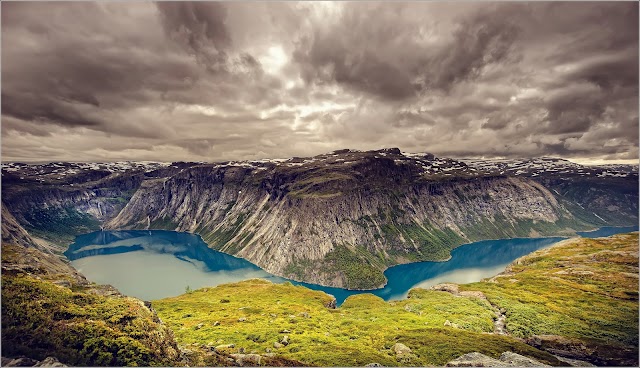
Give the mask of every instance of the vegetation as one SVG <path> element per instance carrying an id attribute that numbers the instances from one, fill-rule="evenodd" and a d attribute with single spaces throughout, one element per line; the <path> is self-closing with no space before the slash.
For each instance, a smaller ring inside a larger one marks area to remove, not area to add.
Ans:
<path id="1" fill-rule="evenodd" d="M 173 219 L 169 217 L 163 216 L 162 218 L 156 219 L 150 222 L 150 224 L 149 228 L 154 229 L 158 229 L 175 230 L 179 225 L 177 222 L 173 221 Z"/>
<path id="2" fill-rule="evenodd" d="M 339 309 L 327 308 L 333 297 L 323 293 L 287 283 L 275 284 L 262 280 L 250 280 L 243 282 L 196 290 L 189 294 L 153 302 L 160 317 L 175 331 L 177 340 L 182 344 L 236 345 L 229 352 L 237 352 L 241 347 L 246 352 L 264 353 L 271 350 L 279 356 L 318 366 L 360 366 L 374 362 L 389 366 L 402 365 L 441 365 L 465 353 L 477 351 L 496 357 L 505 351 L 513 351 L 555 365 L 561 365 L 553 356 L 535 349 L 511 337 L 485 334 L 493 330 L 494 312 L 488 302 L 478 299 L 456 297 L 446 292 L 419 290 L 413 290 L 407 300 L 387 302 L 368 293 L 349 297 Z M 412 348 L 412 355 L 398 358 L 392 348 L 397 341 Z M 288 336 L 289 344 L 275 348 L 284 336 Z M 459 328 L 444 326 L 447 320 L 456 324 Z"/>
<path id="3" fill-rule="evenodd" d="M 71 243 L 76 235 L 101 229 L 99 221 L 87 214 L 79 212 L 74 208 L 70 206 L 66 207 L 51 207 L 42 208 L 33 208 L 24 214 L 25 219 L 29 225 L 24 228 L 32 234 L 57 243 Z"/>
<path id="4" fill-rule="evenodd" d="M 283 359 L 291 359 L 311 365 L 330 366 L 357 366 L 375 362 L 389 366 L 399 365 L 412 366 L 441 365 L 463 354 L 476 351 L 496 358 L 505 351 L 512 351 L 552 365 L 564 365 L 551 355 L 525 344 L 519 339 L 539 335 L 560 335 L 571 338 L 596 351 L 599 359 L 616 356 L 634 360 L 638 352 L 638 233 L 602 239 L 572 239 L 520 259 L 503 274 L 485 281 L 460 286 L 460 291 L 476 291 L 465 296 L 456 296 L 447 292 L 413 289 L 406 300 L 386 302 L 370 294 L 360 294 L 349 297 L 339 309 L 328 308 L 332 299 L 329 295 L 290 284 L 275 284 L 262 280 L 253 280 L 197 290 L 187 294 L 154 302 L 159 315 L 175 332 L 179 344 L 235 344 L 228 352 L 244 351 L 264 354 L 271 350 Z M 505 309 L 506 327 L 511 336 L 492 334 L 498 308 Z M 397 341 L 411 348 L 411 355 L 397 356 L 391 348 Z M 289 345 L 278 345 L 284 336 L 288 335 Z"/>
<path id="5" fill-rule="evenodd" d="M 67 364 L 78 366 L 158 366 L 179 365 L 178 352 L 171 331 L 159 323 L 158 319 L 136 299 L 124 297 L 120 298 L 107 297 L 91 293 L 79 286 L 74 286 L 74 290 L 26 275 L 2 273 L 2 340 L 3 356 L 16 356 L 23 355 L 40 360 L 52 355 Z"/>
<path id="6" fill-rule="evenodd" d="M 345 287 L 349 289 L 369 289 L 382 286 L 386 283 L 386 279 L 383 274 L 384 264 L 365 249 L 362 247 L 349 247 L 342 245 L 338 245 L 330 252 L 325 257 L 324 262 L 327 268 L 330 273 L 342 273 L 346 281 Z"/>
<path id="7" fill-rule="evenodd" d="M 609 344 L 613 341 L 637 348 L 638 342 L 638 232 L 606 238 L 569 240 L 546 250 L 536 252 L 511 266 L 506 276 L 494 278 L 494 282 L 481 282 L 460 286 L 466 290 L 478 290 L 484 292 L 491 303 L 507 310 L 507 330 L 515 336 L 524 338 L 533 335 L 551 334 L 592 340 L 591 344 Z"/>

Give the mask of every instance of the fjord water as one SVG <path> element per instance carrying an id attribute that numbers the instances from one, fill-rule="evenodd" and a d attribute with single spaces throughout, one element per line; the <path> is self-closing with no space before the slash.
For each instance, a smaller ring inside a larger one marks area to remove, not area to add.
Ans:
<path id="1" fill-rule="evenodd" d="M 210 249 L 199 236 L 188 233 L 158 230 L 133 230 L 129 231 L 102 231 L 80 235 L 65 253 L 73 265 L 90 280 L 99 284 L 111 284 L 125 294 L 148 300 L 152 300 L 181 294 L 188 288 L 192 289 L 255 278 L 264 278 L 276 283 L 291 281 L 270 274 L 250 262 Z M 507 265 L 519 257 L 549 246 L 564 238 L 554 237 L 550 238 L 538 238 L 491 240 L 463 245 L 451 251 L 451 259 L 445 262 L 421 262 L 395 266 L 384 271 L 389 283 L 383 288 L 370 291 L 354 291 L 292 281 L 292 283 L 328 293 L 336 297 L 338 305 L 351 295 L 362 293 L 372 293 L 386 300 L 404 299 L 410 289 L 416 287 L 427 287 L 443 282 L 465 283 L 477 281 L 501 273 Z M 579 233 L 585 237 L 597 237 L 638 230 L 638 226 L 602 228 L 593 232 Z"/>

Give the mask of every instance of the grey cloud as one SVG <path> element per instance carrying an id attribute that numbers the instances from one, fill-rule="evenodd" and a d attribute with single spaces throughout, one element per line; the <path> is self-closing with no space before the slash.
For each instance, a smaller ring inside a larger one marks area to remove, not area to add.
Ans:
<path id="1" fill-rule="evenodd" d="M 430 69 L 435 65 L 437 72 L 430 76 L 431 70 L 426 72 L 427 78 L 432 80 L 425 80 L 426 86 L 447 90 L 456 82 L 460 80 L 472 79 L 478 76 L 486 65 L 494 63 L 499 63 L 505 60 L 513 50 L 513 44 L 520 31 L 517 25 L 509 20 L 509 12 L 503 12 L 499 8 L 490 12 L 485 10 L 462 20 L 454 33 L 454 40 L 437 54 L 432 63 L 425 65 L 425 69 Z"/>
<path id="2" fill-rule="evenodd" d="M 357 2 L 263 3 L 199 2 L 191 3 L 2 3 L 2 130 L 4 159 L 92 159 L 221 160 L 315 154 L 345 147 L 368 149 L 390 146 L 433 152 L 440 155 L 598 157 L 621 160 L 638 154 L 638 4 L 613 2 L 507 3 L 448 3 L 418 2 L 368 3 Z"/>
<path id="3" fill-rule="evenodd" d="M 400 11 L 410 6 L 406 3 L 397 4 L 370 4 L 354 3 L 345 5 L 344 13 L 335 23 L 323 28 L 318 26 L 312 34 L 303 36 L 294 54 L 294 59 L 301 64 L 303 75 L 308 82 L 325 83 L 336 82 L 389 100 L 401 100 L 415 96 L 418 92 L 436 89 L 447 91 L 458 81 L 476 78 L 486 65 L 501 62 L 507 59 L 519 32 L 518 27 L 505 16 L 496 16 L 496 12 L 482 11 L 463 17 L 455 27 L 452 36 L 444 42 L 430 42 L 429 38 L 416 39 L 424 25 L 416 15 L 404 22 L 397 22 Z"/>
<path id="4" fill-rule="evenodd" d="M 211 70 L 217 71 L 223 69 L 227 61 L 227 56 L 225 49 L 231 44 L 231 39 L 225 24 L 226 12 L 225 4 L 220 2 L 177 2 L 169 1 L 156 3 L 165 32 L 174 40 L 183 45 Z"/>

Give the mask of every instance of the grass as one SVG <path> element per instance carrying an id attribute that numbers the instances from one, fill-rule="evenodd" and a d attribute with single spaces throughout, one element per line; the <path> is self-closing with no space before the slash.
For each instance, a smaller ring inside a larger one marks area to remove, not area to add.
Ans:
<path id="1" fill-rule="evenodd" d="M 501 276 L 475 283 L 459 286 L 462 291 L 482 291 L 488 299 L 455 296 L 447 292 L 413 289 L 406 300 L 386 302 L 370 293 L 351 296 L 337 310 L 325 307 L 333 298 L 324 293 L 289 284 L 273 284 L 264 280 L 252 280 L 197 290 L 188 294 L 152 302 L 160 317 L 173 329 L 180 344 L 235 344 L 234 352 L 241 348 L 248 352 L 263 354 L 271 348 L 279 357 L 317 366 L 360 366 L 374 362 L 389 366 L 410 366 L 443 365 L 465 353 L 477 351 L 495 358 L 505 351 L 512 351 L 552 365 L 564 365 L 551 355 L 525 344 L 519 339 L 544 334 L 560 335 L 577 340 L 597 351 L 601 358 L 623 354 L 626 358 L 638 356 L 638 234 L 633 233 L 608 238 L 570 240 L 520 259 Z M 492 334 L 496 307 L 506 309 L 506 327 L 511 336 Z M 412 355 L 399 359 L 391 349 L 397 341 L 411 347 Z M 287 334 L 291 344 L 275 349 L 274 344 Z M 445 326 L 447 320 L 458 327 Z"/>
<path id="2" fill-rule="evenodd" d="M 515 336 L 524 338 L 532 335 L 551 334 L 600 341 L 603 345 L 614 341 L 637 348 L 638 342 L 638 233 L 633 233 L 606 238 L 571 240 L 521 259 L 519 263 L 511 267 L 512 275 L 497 278 L 492 282 L 482 282 L 464 285 L 462 289 L 483 291 L 492 303 L 507 310 L 507 330 Z"/>
<path id="3" fill-rule="evenodd" d="M 494 314 L 489 304 L 479 299 L 460 298 L 444 292 L 420 290 L 411 291 L 410 299 L 388 303 L 370 293 L 349 297 L 339 309 L 326 308 L 332 297 L 324 293 L 289 284 L 275 284 L 262 280 L 249 280 L 243 282 L 202 289 L 184 295 L 152 302 L 158 314 L 175 332 L 177 340 L 182 344 L 234 344 L 233 352 L 241 348 L 248 352 L 264 354 L 269 348 L 282 357 L 317 366 L 360 366 L 373 362 L 390 366 L 405 365 L 422 366 L 432 364 L 441 365 L 467 352 L 479 351 L 497 358 L 503 351 L 515 351 L 555 365 L 561 364 L 553 356 L 535 349 L 513 338 L 486 334 L 492 330 Z M 412 349 L 413 355 L 399 360 L 391 349 L 396 342 L 404 343 Z M 280 341 L 285 334 L 289 336 L 289 345 L 276 349 L 273 344 Z M 445 320 L 458 324 L 459 328 L 444 327 Z"/>

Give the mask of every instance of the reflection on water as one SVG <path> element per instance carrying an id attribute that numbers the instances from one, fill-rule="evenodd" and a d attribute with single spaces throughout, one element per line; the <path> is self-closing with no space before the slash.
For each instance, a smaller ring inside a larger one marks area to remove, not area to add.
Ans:
<path id="1" fill-rule="evenodd" d="M 147 300 L 159 299 L 184 293 L 187 287 L 195 289 L 207 286 L 214 286 L 224 283 L 236 282 L 252 278 L 264 278 L 274 282 L 283 282 L 287 280 L 271 275 L 250 262 L 208 248 L 199 236 L 193 234 L 159 230 L 147 231 L 134 230 L 130 231 L 108 231 L 96 232 L 79 236 L 65 253 L 74 267 L 84 274 L 88 279 L 97 283 L 113 285 L 124 294 Z"/>
<path id="2" fill-rule="evenodd" d="M 102 231 L 78 236 L 65 254 L 76 268 L 90 280 L 102 284 L 111 284 L 125 294 L 135 296 L 145 300 L 151 300 L 182 294 L 187 286 L 192 289 L 255 278 L 264 278 L 277 283 L 290 281 L 270 274 L 250 262 L 211 249 L 195 234 L 158 230 L 132 230 L 128 231 Z M 563 238 L 550 238 L 492 240 L 463 245 L 451 251 L 451 259 L 445 262 L 422 262 L 395 266 L 384 271 L 389 283 L 383 288 L 370 291 L 355 291 L 297 282 L 292 283 L 323 291 L 336 297 L 339 305 L 351 294 L 372 293 L 386 300 L 403 299 L 412 287 L 427 287 L 444 282 L 466 283 L 478 281 L 502 272 L 507 265 L 517 258 L 546 247 Z M 638 230 L 637 226 L 622 228 L 602 228 L 597 231 L 581 234 L 588 237 L 607 236 L 617 233 Z"/>

